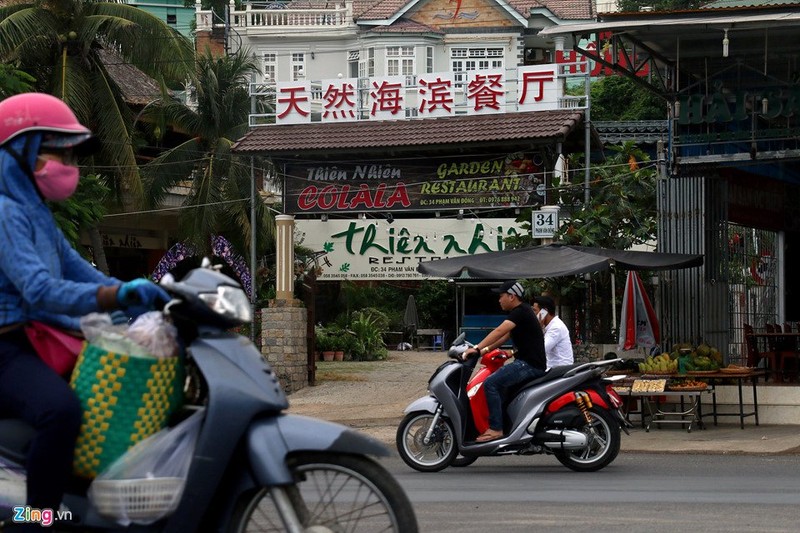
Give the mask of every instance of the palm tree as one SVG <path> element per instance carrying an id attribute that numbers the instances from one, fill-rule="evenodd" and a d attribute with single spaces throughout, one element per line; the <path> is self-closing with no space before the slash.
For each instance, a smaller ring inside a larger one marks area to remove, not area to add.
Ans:
<path id="1" fill-rule="evenodd" d="M 119 198 L 128 209 L 141 201 L 142 186 L 130 136 L 132 121 L 131 111 L 123 100 L 121 91 L 109 74 L 101 57 L 102 52 L 114 51 L 121 59 L 153 77 L 167 83 L 182 79 L 193 66 L 194 54 L 192 44 L 161 20 L 135 6 L 121 3 L 86 0 L 23 0 L 0 7 L 0 61 L 11 64 L 35 77 L 37 90 L 59 96 L 67 102 L 81 121 L 92 129 L 102 142 L 102 149 L 95 162 L 109 166 L 117 180 L 112 184 Z"/>
<path id="2" fill-rule="evenodd" d="M 188 140 L 162 153 L 142 169 L 145 179 L 145 197 L 155 206 L 160 204 L 173 187 L 184 184 L 189 188 L 179 218 L 179 230 L 183 239 L 205 254 L 209 251 L 212 235 L 224 235 L 241 255 L 247 256 L 251 233 L 250 214 L 251 158 L 233 154 L 230 147 L 247 132 L 251 102 L 247 88 L 251 75 L 258 70 L 254 59 L 243 49 L 230 56 L 215 57 L 208 51 L 197 59 L 194 83 L 196 90 L 196 108 L 166 99 L 146 112 L 156 122 L 163 121 L 175 130 L 189 136 Z M 258 249 L 263 251 L 274 233 L 274 220 L 258 195 L 256 198 Z M 255 168 L 263 172 L 263 164 L 258 160 Z"/>

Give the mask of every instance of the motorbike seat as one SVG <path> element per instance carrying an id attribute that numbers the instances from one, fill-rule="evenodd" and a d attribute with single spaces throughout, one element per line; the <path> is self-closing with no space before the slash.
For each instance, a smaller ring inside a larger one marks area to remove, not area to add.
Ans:
<path id="1" fill-rule="evenodd" d="M 578 365 L 571 365 L 558 366 L 548 369 L 544 375 L 535 379 L 521 383 L 511 387 L 507 391 L 506 397 L 509 401 L 514 398 L 523 391 L 546 382 L 552 381 L 561 377 L 567 372 Z"/>
<path id="2" fill-rule="evenodd" d="M 28 447 L 35 434 L 34 428 L 22 420 L 16 419 L 0 419 L 0 456 L 21 464 L 25 462 Z"/>

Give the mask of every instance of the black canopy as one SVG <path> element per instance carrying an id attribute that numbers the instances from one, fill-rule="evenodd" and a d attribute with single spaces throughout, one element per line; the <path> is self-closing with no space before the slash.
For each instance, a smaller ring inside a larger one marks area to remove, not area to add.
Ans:
<path id="1" fill-rule="evenodd" d="M 703 255 L 617 250 L 569 245 L 550 244 L 519 249 L 514 249 L 429 261 L 420 263 L 417 270 L 422 273 L 430 276 L 448 278 L 514 279 L 559 277 L 606 270 L 614 263 L 617 269 L 630 270 L 667 270 L 688 268 L 703 265 Z"/>

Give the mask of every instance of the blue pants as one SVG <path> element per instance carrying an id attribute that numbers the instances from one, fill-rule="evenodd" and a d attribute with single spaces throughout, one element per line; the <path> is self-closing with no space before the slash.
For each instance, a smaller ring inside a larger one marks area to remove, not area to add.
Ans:
<path id="1" fill-rule="evenodd" d="M 503 411 L 502 404 L 504 391 L 509 388 L 520 383 L 529 381 L 544 375 L 545 371 L 533 367 L 524 361 L 517 359 L 505 365 L 486 379 L 484 387 L 489 414 L 489 428 L 498 431 L 503 431 Z"/>
<path id="2" fill-rule="evenodd" d="M 80 428 L 82 413 L 79 401 L 67 382 L 43 363 L 30 345 L 22 329 L 0 336 L 0 418 L 21 418 L 36 429 L 36 435 L 30 444 L 26 463 L 27 481 L 27 501 L 18 503 L 41 509 L 58 509 L 71 471 L 75 444 Z"/>

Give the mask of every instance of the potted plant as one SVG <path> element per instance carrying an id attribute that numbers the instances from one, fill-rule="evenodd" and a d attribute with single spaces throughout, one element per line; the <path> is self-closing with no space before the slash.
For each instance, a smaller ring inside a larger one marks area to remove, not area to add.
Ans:
<path id="1" fill-rule="evenodd" d="M 332 361 L 334 358 L 334 339 L 331 335 L 328 329 L 322 326 L 315 326 L 315 340 L 316 350 L 321 354 L 323 361 Z"/>

